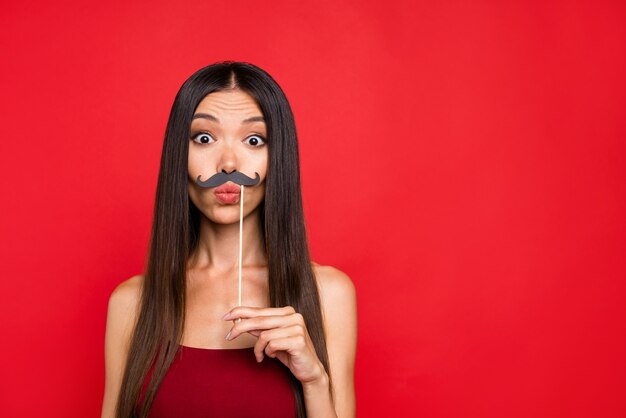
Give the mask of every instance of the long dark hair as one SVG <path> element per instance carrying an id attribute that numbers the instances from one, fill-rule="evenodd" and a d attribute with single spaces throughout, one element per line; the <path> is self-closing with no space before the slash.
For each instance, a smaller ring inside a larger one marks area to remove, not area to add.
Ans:
<path id="1" fill-rule="evenodd" d="M 153 365 L 154 369 L 142 404 L 141 417 L 146 417 L 159 387 L 178 350 L 182 339 L 185 318 L 185 297 L 187 264 L 198 243 L 200 213 L 188 196 L 188 153 L 190 130 L 193 113 L 200 102 L 207 94 L 230 88 L 237 88 L 251 95 L 260 107 L 266 122 L 269 154 L 265 196 L 260 211 L 268 267 L 270 302 L 272 307 L 292 306 L 303 316 L 318 357 L 330 376 L 330 372 L 319 296 L 311 264 L 305 227 L 301 195 L 297 136 L 292 112 L 284 92 L 267 72 L 249 63 L 226 61 L 203 67 L 185 81 L 176 95 L 167 124 L 161 157 L 150 242 L 141 294 L 140 308 L 131 341 L 116 409 L 116 418 L 134 418 L 143 382 Z M 291 379 L 299 418 L 306 416 L 302 386 L 292 374 Z"/>

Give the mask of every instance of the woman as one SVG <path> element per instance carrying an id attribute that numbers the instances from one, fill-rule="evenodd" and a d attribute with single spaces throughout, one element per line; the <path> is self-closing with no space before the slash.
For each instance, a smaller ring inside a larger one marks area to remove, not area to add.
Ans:
<path id="1" fill-rule="evenodd" d="M 166 129 L 156 194 L 153 224 L 145 274 L 131 278 L 118 285 L 109 299 L 105 343 L 106 380 L 102 416 L 127 418 L 132 416 L 229 417 L 351 417 L 355 416 L 354 371 L 356 344 L 356 302 L 354 285 L 346 275 L 333 267 L 319 265 L 310 261 L 302 207 L 297 138 L 292 112 L 283 91 L 265 71 L 248 63 L 222 62 L 200 69 L 183 84 L 174 102 Z M 243 187 L 243 208 L 240 208 L 241 186 L 230 180 L 217 187 L 201 187 L 202 180 L 235 173 L 253 179 L 258 173 L 257 184 Z M 241 276 L 242 306 L 237 306 L 240 209 L 243 215 Z"/>

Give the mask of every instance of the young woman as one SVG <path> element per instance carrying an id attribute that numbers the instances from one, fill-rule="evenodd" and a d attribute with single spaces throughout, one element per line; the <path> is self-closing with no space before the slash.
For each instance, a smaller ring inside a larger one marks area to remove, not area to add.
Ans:
<path id="1" fill-rule="evenodd" d="M 237 62 L 221 62 L 198 70 L 182 86 L 175 99 L 166 129 L 157 187 L 153 224 L 145 272 L 118 285 L 109 299 L 105 343 L 106 378 L 102 416 L 108 418 L 148 417 L 355 417 L 354 373 L 357 331 L 355 288 L 349 278 L 336 268 L 316 264 L 310 260 L 302 208 L 297 137 L 292 112 L 283 91 L 266 72 L 252 64 Z M 243 186 L 243 205 L 240 209 L 241 182 L 231 181 L 237 178 L 256 179 L 256 184 Z M 220 177 L 231 179 L 216 187 L 207 187 L 201 182 Z M 240 210 L 243 216 L 241 262 L 239 266 Z M 238 271 L 241 269 L 241 306 L 238 306 Z"/>

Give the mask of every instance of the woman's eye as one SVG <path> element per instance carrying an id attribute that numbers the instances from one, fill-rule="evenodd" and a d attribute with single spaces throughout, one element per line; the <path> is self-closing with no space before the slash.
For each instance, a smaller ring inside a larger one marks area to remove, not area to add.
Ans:
<path id="1" fill-rule="evenodd" d="M 210 134 L 202 132 L 197 134 L 192 137 L 192 140 L 197 143 L 206 144 L 213 142 L 214 142 L 214 139 Z"/>
<path id="2" fill-rule="evenodd" d="M 258 147 L 266 143 L 265 142 L 264 140 L 261 136 L 257 135 L 252 135 L 250 136 L 244 140 L 244 142 L 256 147 Z"/>

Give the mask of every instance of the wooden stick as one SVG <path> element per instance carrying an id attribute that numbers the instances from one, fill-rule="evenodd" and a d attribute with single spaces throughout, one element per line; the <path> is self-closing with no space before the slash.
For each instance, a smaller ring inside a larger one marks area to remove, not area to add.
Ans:
<path id="1" fill-rule="evenodd" d="M 242 278 L 242 252 L 243 230 L 243 217 L 244 195 L 244 187 L 245 186 L 241 185 L 240 206 L 240 220 L 239 243 L 239 250 L 238 273 L 238 306 L 241 306 L 242 298 L 241 290 Z"/>

